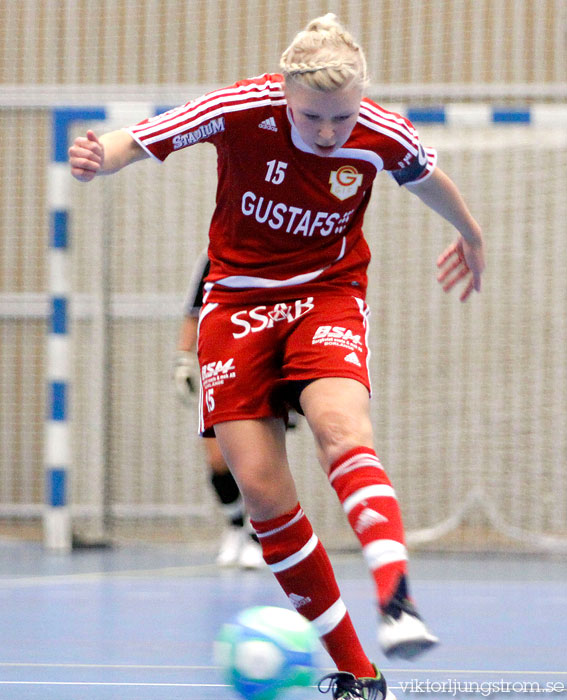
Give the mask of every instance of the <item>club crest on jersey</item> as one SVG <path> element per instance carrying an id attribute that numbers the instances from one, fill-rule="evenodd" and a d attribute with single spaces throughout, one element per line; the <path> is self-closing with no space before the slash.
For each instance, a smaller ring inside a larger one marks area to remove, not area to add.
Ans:
<path id="1" fill-rule="evenodd" d="M 331 186 L 330 190 L 333 195 L 342 201 L 356 194 L 363 180 L 363 175 L 359 173 L 353 165 L 344 165 L 336 171 L 331 171 L 329 181 Z"/>

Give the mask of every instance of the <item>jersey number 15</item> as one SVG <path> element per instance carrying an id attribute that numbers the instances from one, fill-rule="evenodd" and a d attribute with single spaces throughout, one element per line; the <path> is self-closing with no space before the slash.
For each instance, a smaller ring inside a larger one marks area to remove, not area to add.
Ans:
<path id="1" fill-rule="evenodd" d="M 268 182 L 278 185 L 282 183 L 285 177 L 285 171 L 288 166 L 288 163 L 276 160 L 272 160 L 267 162 L 268 167 L 267 172 L 265 179 Z"/>

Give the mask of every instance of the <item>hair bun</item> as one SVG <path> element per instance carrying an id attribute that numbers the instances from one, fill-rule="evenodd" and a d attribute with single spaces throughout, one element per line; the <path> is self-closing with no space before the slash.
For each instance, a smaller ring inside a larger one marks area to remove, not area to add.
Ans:
<path id="1" fill-rule="evenodd" d="M 324 30 L 328 31 L 339 26 L 338 17 L 334 13 L 330 12 L 322 16 L 314 19 L 309 22 L 304 31 L 319 31 Z"/>
<path id="2" fill-rule="evenodd" d="M 367 82 L 367 66 L 363 51 L 348 31 L 343 28 L 334 12 L 310 20 L 305 29 L 297 34 L 291 44 L 282 54 L 280 64 L 284 78 L 299 80 L 303 85 L 324 91 L 331 91 L 342 87 L 355 81 L 363 88 Z"/>

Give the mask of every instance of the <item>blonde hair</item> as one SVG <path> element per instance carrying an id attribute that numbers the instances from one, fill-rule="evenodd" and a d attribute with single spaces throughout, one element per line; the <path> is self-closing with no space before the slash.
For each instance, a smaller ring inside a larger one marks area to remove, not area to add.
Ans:
<path id="1" fill-rule="evenodd" d="M 340 88 L 352 83 L 358 83 L 363 88 L 368 82 L 366 61 L 363 50 L 356 42 L 349 32 L 344 29 L 334 13 L 328 13 L 309 22 L 305 29 L 297 34 L 290 45 L 281 56 L 280 67 L 286 81 L 291 80 L 312 88 L 327 92 Z"/>

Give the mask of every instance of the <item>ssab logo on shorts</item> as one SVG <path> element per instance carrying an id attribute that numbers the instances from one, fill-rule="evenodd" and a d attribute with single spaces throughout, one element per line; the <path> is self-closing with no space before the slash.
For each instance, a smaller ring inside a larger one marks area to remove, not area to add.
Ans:
<path id="1" fill-rule="evenodd" d="M 336 171 L 331 171 L 329 181 L 331 186 L 330 189 L 331 193 L 340 200 L 343 201 L 350 197 L 354 196 L 357 192 L 363 180 L 363 175 L 359 173 L 353 165 L 344 165 Z"/>
<path id="2" fill-rule="evenodd" d="M 273 328 L 275 323 L 285 321 L 288 323 L 292 323 L 313 309 L 314 309 L 314 301 L 313 297 L 309 297 L 304 300 L 300 299 L 290 303 L 278 303 L 270 307 L 263 305 L 255 307 L 249 310 L 245 309 L 234 313 L 231 317 L 232 323 L 242 329 L 238 332 L 233 331 L 232 335 L 236 339 L 244 337 L 251 333 L 256 333 L 262 331 L 267 328 Z"/>

